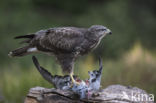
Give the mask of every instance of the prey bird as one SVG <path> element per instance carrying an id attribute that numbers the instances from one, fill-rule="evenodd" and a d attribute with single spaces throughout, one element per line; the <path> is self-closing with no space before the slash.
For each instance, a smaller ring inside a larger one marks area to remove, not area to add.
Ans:
<path id="1" fill-rule="evenodd" d="M 76 81 L 80 83 L 79 85 L 75 84 L 73 84 L 73 87 L 71 87 L 72 83 L 71 79 L 69 75 L 61 76 L 57 75 L 53 75 L 44 68 L 41 66 L 40 65 L 36 57 L 34 55 L 32 58 L 33 62 L 36 67 L 36 68 L 44 79 L 48 81 L 49 83 L 53 84 L 55 88 L 62 90 L 71 90 L 80 96 L 81 99 L 88 97 L 89 100 L 89 98 L 92 94 L 93 93 L 99 90 L 100 88 L 102 72 L 103 67 L 102 65 L 102 61 L 100 57 L 99 60 L 99 68 L 97 71 L 96 69 L 92 71 L 88 71 L 89 77 L 90 78 L 84 81 L 82 80 L 77 76 L 73 76 Z"/>
<path id="2" fill-rule="evenodd" d="M 33 53 L 40 52 L 52 55 L 54 55 L 60 64 L 64 74 L 65 72 L 69 73 L 73 83 L 77 83 L 76 82 L 73 77 L 74 63 L 77 58 L 82 55 L 86 54 L 98 46 L 98 45 L 102 39 L 104 37 L 108 34 L 112 34 L 112 32 L 107 28 L 101 25 L 94 25 L 88 28 L 68 27 L 60 27 L 50 28 L 46 30 L 41 30 L 35 33 L 27 35 L 19 36 L 15 37 L 15 39 L 26 39 L 20 43 L 26 43 L 28 44 L 20 48 L 14 50 L 9 53 L 8 55 L 12 57 L 18 57 L 26 55 Z"/>

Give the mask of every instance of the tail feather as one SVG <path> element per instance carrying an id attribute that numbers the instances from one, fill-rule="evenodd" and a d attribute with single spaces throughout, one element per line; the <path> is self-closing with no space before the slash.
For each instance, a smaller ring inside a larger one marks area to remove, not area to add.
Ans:
<path id="1" fill-rule="evenodd" d="M 32 34 L 28 35 L 16 36 L 14 39 L 27 38 L 31 39 L 34 38 L 35 34 Z"/>
<path id="2" fill-rule="evenodd" d="M 35 36 L 35 34 L 29 34 L 31 35 L 27 35 L 17 36 L 13 38 L 16 39 L 23 39 L 21 38 L 25 39 L 27 40 L 23 40 L 22 42 L 19 43 L 21 44 L 26 43 L 30 43 L 30 42 Z"/>
<path id="3" fill-rule="evenodd" d="M 25 46 L 14 50 L 8 53 L 10 54 L 7 54 L 11 57 L 19 56 L 17 57 L 22 56 L 23 56 L 33 52 L 36 52 L 38 50 L 34 47 L 31 48 L 29 45 L 29 44 L 27 45 L 29 46 Z M 31 41 L 35 36 L 35 34 L 32 34 L 28 35 L 17 36 L 13 39 L 19 39 L 23 38 L 26 39 L 21 42 L 19 43 L 22 44 L 23 43 L 30 43 Z"/>
<path id="4" fill-rule="evenodd" d="M 33 62 L 37 69 L 40 73 L 44 79 L 45 79 L 49 82 L 53 84 L 54 82 L 53 83 L 54 79 L 50 72 L 47 71 L 47 70 L 40 66 L 40 65 L 36 57 L 34 55 L 32 58 Z"/>
<path id="5" fill-rule="evenodd" d="M 22 47 L 12 51 L 8 54 L 10 57 L 21 56 L 23 56 L 29 53 L 27 52 L 30 47 L 28 46 L 24 46 L 26 47 Z"/>
<path id="6" fill-rule="evenodd" d="M 99 70 L 102 74 L 102 72 L 103 67 L 101 57 L 99 57 Z"/>

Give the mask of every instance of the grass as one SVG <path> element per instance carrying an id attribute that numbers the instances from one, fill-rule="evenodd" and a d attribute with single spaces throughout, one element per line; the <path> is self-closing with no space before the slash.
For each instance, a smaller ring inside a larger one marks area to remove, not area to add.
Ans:
<path id="1" fill-rule="evenodd" d="M 155 76 L 156 70 L 156 57 L 155 53 L 152 53 L 145 49 L 141 47 L 140 43 L 136 43 L 134 47 L 128 52 L 122 55 L 120 59 L 114 60 L 106 60 L 108 59 L 103 60 L 103 67 L 104 65 L 102 80 L 102 84 L 103 88 L 107 87 L 109 85 L 116 84 L 129 85 L 138 87 L 143 89 L 150 93 L 156 94 L 156 85 L 155 87 L 156 79 L 156 74 Z M 4 102 L 7 103 L 19 103 L 23 102 L 25 97 L 28 92 L 29 89 L 36 86 L 40 86 L 50 88 L 54 87 L 53 86 L 43 79 L 33 65 L 30 66 L 29 69 L 18 64 L 12 64 L 10 65 L 4 66 L 0 73 L 1 76 L 0 81 L 0 89 L 2 93 L 5 98 Z M 83 60 L 81 59 L 76 63 L 75 72 L 75 74 L 79 75 L 82 79 L 88 78 L 88 72 L 86 71 L 92 70 L 96 68 L 98 69 L 98 61 L 95 60 L 92 55 L 88 55 L 90 56 L 86 56 Z M 49 70 L 53 74 L 62 74 L 61 71 L 60 67 L 56 66 L 58 65 L 49 65 L 51 63 L 49 62 L 43 65 L 43 66 Z M 51 66 L 54 67 L 51 70 Z M 60 68 L 58 69 L 54 69 L 54 68 Z"/>

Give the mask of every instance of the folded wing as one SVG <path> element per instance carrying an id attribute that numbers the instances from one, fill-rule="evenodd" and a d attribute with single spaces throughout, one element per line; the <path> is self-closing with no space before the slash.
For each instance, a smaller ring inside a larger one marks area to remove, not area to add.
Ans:
<path id="1" fill-rule="evenodd" d="M 65 27 L 63 28 L 56 28 L 48 29 L 45 34 L 44 37 L 40 36 L 40 44 L 41 46 L 49 49 L 53 48 L 58 49 L 69 51 L 71 51 L 76 47 L 80 45 L 84 38 L 84 35 L 82 30 L 72 27 Z"/>

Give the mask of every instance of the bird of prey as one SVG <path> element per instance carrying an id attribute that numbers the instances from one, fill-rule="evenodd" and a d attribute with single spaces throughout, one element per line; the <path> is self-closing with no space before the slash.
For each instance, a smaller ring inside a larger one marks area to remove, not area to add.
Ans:
<path id="1" fill-rule="evenodd" d="M 88 28 L 68 27 L 60 27 L 50 28 L 46 30 L 41 30 L 35 33 L 27 35 L 19 36 L 15 37 L 15 39 L 22 39 L 20 38 L 26 39 L 20 43 L 26 43 L 28 44 L 20 48 L 14 50 L 9 53 L 9 56 L 14 57 L 18 57 L 26 55 L 32 53 L 40 52 L 52 55 L 54 55 L 60 64 L 63 71 L 69 73 L 73 83 L 77 83 L 76 82 L 73 77 L 73 73 L 74 65 L 75 60 L 80 56 L 86 54 L 98 46 L 98 45 L 102 39 L 104 37 L 108 34 L 111 34 L 111 31 L 107 28 L 101 25 L 94 25 Z"/>

